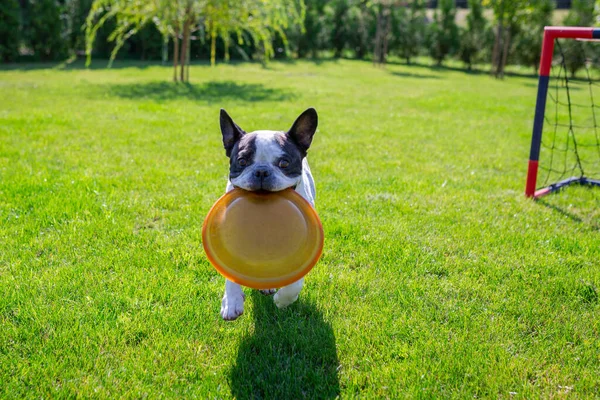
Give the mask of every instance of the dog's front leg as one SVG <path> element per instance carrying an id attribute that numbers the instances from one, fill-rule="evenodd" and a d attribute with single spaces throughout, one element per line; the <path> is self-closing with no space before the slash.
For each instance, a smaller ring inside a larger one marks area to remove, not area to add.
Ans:
<path id="1" fill-rule="evenodd" d="M 226 280 L 225 288 L 225 292 L 222 301 L 221 311 L 221 315 L 224 320 L 234 320 L 238 317 L 243 314 L 244 308 L 244 304 L 245 296 L 240 285 L 230 281 Z"/>
<path id="2" fill-rule="evenodd" d="M 303 278 L 295 282 L 278 290 L 274 297 L 274 301 L 278 308 L 284 308 L 288 306 L 297 300 L 300 292 L 303 286 Z"/>

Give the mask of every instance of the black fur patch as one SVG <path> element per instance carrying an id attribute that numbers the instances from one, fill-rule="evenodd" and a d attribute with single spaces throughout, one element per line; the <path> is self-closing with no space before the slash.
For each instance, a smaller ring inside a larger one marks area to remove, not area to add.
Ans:
<path id="1" fill-rule="evenodd" d="M 249 167 L 254 161 L 254 155 L 256 151 L 256 134 L 244 134 L 238 142 L 235 143 L 231 151 L 230 162 L 230 179 L 233 179 L 239 176 L 245 168 Z M 239 159 L 242 158 L 246 160 L 246 165 L 244 166 L 239 165 Z"/>
<path id="2" fill-rule="evenodd" d="M 224 148 L 225 148 L 227 157 L 230 157 L 234 145 L 245 133 L 232 119 L 223 108 L 220 112 L 220 124 L 222 135 Z"/>
<path id="3" fill-rule="evenodd" d="M 287 176 L 291 178 L 296 178 L 302 174 L 302 161 L 306 154 L 298 146 L 289 136 L 284 133 L 277 133 L 275 136 L 277 142 L 283 151 L 282 159 L 285 159 L 289 164 L 287 168 L 280 168 L 281 171 Z M 277 160 L 277 167 L 279 168 L 278 164 L 280 160 Z"/>
<path id="4" fill-rule="evenodd" d="M 298 146 L 298 147 L 302 152 L 304 157 L 309 148 L 318 125 L 318 116 L 316 110 L 313 108 L 309 108 L 302 113 L 296 120 L 290 129 L 287 134 Z"/>

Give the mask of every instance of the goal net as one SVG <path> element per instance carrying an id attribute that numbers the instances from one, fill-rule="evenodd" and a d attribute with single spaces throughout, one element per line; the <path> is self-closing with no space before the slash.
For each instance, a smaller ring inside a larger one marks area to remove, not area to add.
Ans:
<path id="1" fill-rule="evenodd" d="M 540 65 L 540 72 L 525 196 L 537 198 L 559 190 L 571 184 L 600 186 L 600 67 L 600 43 L 594 41 L 600 38 L 600 28 L 547 27 L 545 30 Z"/>

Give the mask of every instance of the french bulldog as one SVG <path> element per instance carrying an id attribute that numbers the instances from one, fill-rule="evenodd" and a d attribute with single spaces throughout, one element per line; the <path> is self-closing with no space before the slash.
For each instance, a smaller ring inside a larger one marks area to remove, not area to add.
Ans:
<path id="1" fill-rule="evenodd" d="M 226 192 L 239 188 L 250 191 L 279 191 L 289 188 L 293 188 L 314 207 L 316 194 L 314 181 L 306 157 L 318 124 L 318 116 L 315 108 L 309 108 L 300 115 L 287 132 L 283 131 L 260 130 L 247 133 L 238 126 L 223 108 L 220 112 L 220 125 L 225 152 L 230 161 L 229 178 L 227 183 Z M 224 320 L 235 320 L 243 313 L 245 296 L 240 285 L 226 279 L 220 314 Z M 263 294 L 274 294 L 274 301 L 277 307 L 284 308 L 296 301 L 303 286 L 303 278 L 296 282 L 279 289 L 262 290 Z"/>

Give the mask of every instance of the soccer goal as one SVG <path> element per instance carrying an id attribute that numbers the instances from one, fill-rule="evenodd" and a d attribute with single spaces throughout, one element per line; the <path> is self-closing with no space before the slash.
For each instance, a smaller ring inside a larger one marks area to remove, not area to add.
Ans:
<path id="1" fill-rule="evenodd" d="M 529 197 L 537 198 L 559 190 L 571 184 L 600 186 L 600 126 L 600 70 L 599 66 L 600 48 L 600 29 L 573 27 L 545 27 L 541 56 L 537 97 L 525 194 Z"/>

